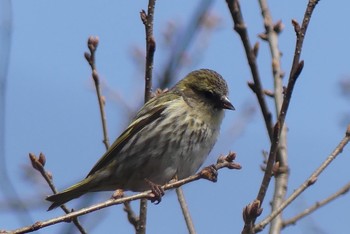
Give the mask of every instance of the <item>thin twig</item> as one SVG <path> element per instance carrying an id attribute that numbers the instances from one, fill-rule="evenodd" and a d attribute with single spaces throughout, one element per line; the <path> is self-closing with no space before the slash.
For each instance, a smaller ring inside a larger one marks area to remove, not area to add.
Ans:
<path id="1" fill-rule="evenodd" d="M 250 41 L 246 25 L 245 24 L 241 10 L 239 0 L 226 0 L 229 9 L 234 23 L 234 28 L 240 37 L 243 44 L 254 82 L 255 83 L 249 83 L 249 85 L 256 95 L 265 123 L 266 128 L 272 145 L 273 145 L 274 139 L 272 115 L 266 103 L 264 90 L 262 86 L 257 63 L 256 58 L 258 51 L 259 45 L 257 42 L 254 47 L 252 47 Z M 245 223 L 242 233 L 252 233 L 253 225 L 257 216 L 261 213 L 260 207 L 263 200 L 257 199 L 258 201 L 253 202 L 245 208 L 243 216 L 245 221 Z M 271 164 L 269 168 L 265 168 L 270 170 L 272 169 Z M 255 215 L 256 217 L 249 217 Z M 256 207 L 258 203 L 259 207 Z"/>
<path id="2" fill-rule="evenodd" d="M 88 40 L 88 47 L 91 53 L 85 52 L 85 58 L 88 62 L 91 68 L 92 72 L 92 77 L 95 85 L 99 106 L 102 124 L 103 134 L 104 137 L 103 142 L 105 145 L 106 149 L 108 149 L 110 144 L 109 145 L 109 141 L 107 129 L 107 124 L 106 117 L 104 109 L 105 103 L 104 96 L 103 98 L 101 94 L 100 81 L 99 76 L 96 68 L 95 59 L 95 54 L 99 41 L 98 37 L 96 37 L 90 36 Z"/>
<path id="3" fill-rule="evenodd" d="M 138 222 L 139 218 L 136 215 L 132 209 L 131 204 L 130 206 L 130 202 L 125 202 L 124 205 L 124 210 L 127 214 L 128 219 L 130 223 L 134 226 L 135 230 L 137 229 Z"/>
<path id="4" fill-rule="evenodd" d="M 319 202 L 317 202 L 312 206 L 304 210 L 304 211 L 297 215 L 289 219 L 284 221 L 283 224 L 282 228 L 284 228 L 290 225 L 295 225 L 297 221 L 298 221 L 306 216 L 310 214 L 316 210 L 329 203 L 339 197 L 349 192 L 350 188 L 350 182 L 349 182 L 339 190 L 330 196 L 323 200 Z"/>
<path id="5" fill-rule="evenodd" d="M 141 20 L 145 27 L 146 37 L 146 55 L 145 78 L 145 104 L 152 96 L 152 79 L 153 65 L 154 53 L 156 50 L 156 42 L 153 35 L 153 29 L 154 9 L 156 4 L 156 0 L 149 0 L 148 3 L 147 14 L 145 10 L 143 10 L 140 13 Z M 146 234 L 147 205 L 147 199 L 140 199 L 140 213 L 138 221 L 138 224 L 136 228 L 136 234 Z"/>
<path id="6" fill-rule="evenodd" d="M 152 90 L 152 81 L 153 63 L 155 50 L 156 48 L 156 44 L 153 33 L 153 28 L 154 12 L 155 4 L 156 0 L 149 0 L 147 14 L 143 9 L 140 13 L 140 16 L 143 23 L 145 27 L 146 39 L 146 53 L 145 74 L 145 102 L 146 102 L 151 98 Z"/>
<path id="7" fill-rule="evenodd" d="M 155 197 L 151 190 L 143 192 L 130 196 L 116 199 L 112 198 L 104 202 L 76 211 L 70 213 L 59 217 L 44 221 L 39 221 L 29 226 L 10 231 L 6 231 L 3 233 L 11 233 L 15 234 L 20 233 L 25 233 L 32 232 L 51 225 L 62 222 L 68 222 L 78 217 L 110 206 L 141 199 L 151 199 Z M 171 183 L 162 186 L 162 189 L 167 190 L 173 189 L 181 186 L 188 183 L 202 179 L 206 179 L 216 183 L 217 179 L 217 171 L 223 168 L 234 169 L 241 169 L 241 167 L 238 163 L 234 162 L 236 155 L 231 152 L 225 156 L 220 156 L 216 164 L 205 168 L 198 173 L 181 180 L 171 182 Z"/>
<path id="8" fill-rule="evenodd" d="M 104 136 L 103 142 L 105 146 L 106 150 L 108 150 L 110 146 L 107 128 L 107 123 L 105 111 L 104 107 L 105 105 L 105 100 L 101 93 L 100 81 L 98 73 L 96 68 L 95 57 L 96 52 L 99 41 L 98 37 L 96 37 L 90 36 L 88 40 L 88 46 L 90 53 L 86 52 L 84 55 L 90 66 L 92 71 L 92 76 L 94 83 L 98 100 L 101 119 L 102 124 L 103 138 Z M 139 219 L 136 216 L 132 217 L 134 213 L 130 206 L 126 204 L 124 204 L 124 209 L 127 214 L 128 218 L 129 221 L 134 219 L 135 220 Z M 135 227 L 136 228 L 135 224 L 133 222 L 129 222 Z"/>
<path id="9" fill-rule="evenodd" d="M 268 109 L 264 97 L 264 93 L 260 81 L 255 57 L 256 57 L 258 46 L 255 46 L 252 50 L 245 24 L 242 15 L 238 0 L 226 0 L 233 19 L 235 27 L 234 28 L 240 36 L 244 46 L 253 77 L 255 86 L 253 90 L 256 94 L 262 111 L 271 142 L 270 152 L 264 176 L 259 191 L 255 204 L 259 204 L 261 207 L 272 176 L 272 170 L 275 166 L 276 156 L 279 151 L 279 146 L 281 134 L 283 128 L 286 115 L 295 83 L 301 72 L 304 64 L 300 59 L 301 50 L 307 27 L 313 11 L 318 1 L 316 0 L 310 0 L 303 21 L 302 28 L 293 20 L 293 24 L 297 35 L 297 39 L 293 63 L 288 82 L 287 88 L 284 94 L 283 102 L 279 113 L 277 122 L 273 129 L 272 126 L 271 114 Z M 250 221 L 246 222 L 242 233 L 253 233 L 253 226 L 257 216 L 255 217 L 248 217 L 249 213 L 245 213 L 246 220 Z M 254 212 L 258 209 L 247 209 L 255 211 L 250 215 L 258 215 L 262 212 Z"/>
<path id="10" fill-rule="evenodd" d="M 145 234 L 146 232 L 147 215 L 147 211 L 148 199 L 146 198 L 141 198 L 140 201 L 140 212 L 138 221 L 136 230 L 136 234 Z"/>
<path id="11" fill-rule="evenodd" d="M 176 189 L 176 192 L 178 199 L 186 224 L 189 234 L 194 234 L 196 233 L 194 225 L 190 214 L 189 211 L 185 198 L 183 191 L 181 187 L 180 187 Z"/>
<path id="12" fill-rule="evenodd" d="M 140 13 L 140 17 L 145 27 L 146 39 L 146 51 L 145 74 L 145 92 L 144 100 L 145 104 L 151 97 L 152 93 L 152 83 L 153 65 L 154 55 L 156 48 L 156 43 L 154 38 L 153 31 L 154 12 L 156 0 L 149 0 L 148 5 L 147 14 L 143 9 Z M 146 234 L 147 205 L 147 199 L 140 199 L 140 210 L 139 215 L 138 224 L 136 228 L 136 234 Z"/>
<path id="13" fill-rule="evenodd" d="M 166 88 L 171 82 L 174 78 L 175 70 L 177 73 L 179 69 L 179 65 L 184 53 L 194 38 L 194 37 L 203 26 L 203 18 L 207 15 L 211 5 L 212 5 L 213 1 L 205 1 L 200 3 L 196 10 L 195 14 L 190 23 L 186 28 L 182 34 L 181 38 L 178 41 L 178 43 L 174 43 L 170 57 L 165 69 L 159 81 L 160 88 Z M 190 212 L 186 203 L 185 197 L 181 187 L 178 187 L 176 191 L 178 199 L 189 233 L 196 233 L 193 222 L 191 217 Z"/>
<path id="14" fill-rule="evenodd" d="M 46 171 L 44 167 L 46 162 L 46 158 L 44 154 L 42 153 L 40 153 L 39 157 L 36 157 L 34 154 L 30 153 L 29 154 L 29 158 L 31 162 L 33 168 L 37 170 L 41 174 L 48 184 L 54 194 L 57 194 L 58 192 L 56 188 L 53 183 L 52 179 L 52 175 L 48 172 Z M 72 219 L 72 220 L 74 224 L 82 234 L 86 234 L 87 233 L 80 223 L 79 222 L 77 218 L 76 217 Z M 68 214 L 71 212 L 66 206 L 67 205 L 63 205 L 61 206 L 60 206 L 65 213 Z"/>
<path id="15" fill-rule="evenodd" d="M 259 0 L 261 10 L 264 21 L 266 39 L 269 45 L 272 58 L 272 67 L 274 82 L 274 95 L 276 115 L 280 112 L 283 100 L 283 84 L 282 79 L 283 73 L 281 69 L 281 65 L 280 56 L 281 53 L 278 47 L 278 35 L 281 31 L 283 26 L 281 22 L 278 22 L 275 26 L 273 23 L 271 14 L 266 0 Z M 279 144 L 277 158 L 276 160 L 278 163 L 279 168 L 275 172 L 275 180 L 274 193 L 271 204 L 272 211 L 279 207 L 285 198 L 287 190 L 288 184 L 289 171 L 288 167 L 287 150 L 287 129 L 286 124 L 284 124 L 281 131 Z M 273 220 L 271 224 L 269 233 L 279 233 L 282 227 L 282 218 L 281 214 Z"/>
<path id="16" fill-rule="evenodd" d="M 285 91 L 282 106 L 278 118 L 276 125 L 274 126 L 273 139 L 274 139 L 271 145 L 270 150 L 269 156 L 263 180 L 258 194 L 257 199 L 262 203 L 265 197 L 272 175 L 272 171 L 276 158 L 276 154 L 278 149 L 281 133 L 285 120 L 288 109 L 295 84 L 303 68 L 304 62 L 300 60 L 300 56 L 304 39 L 311 16 L 314 9 L 318 1 L 319 0 L 310 0 L 307 7 L 303 21 L 301 29 L 295 20 L 293 22 L 297 37 L 293 62 L 289 78 L 287 87 Z"/>
<path id="17" fill-rule="evenodd" d="M 313 172 L 309 178 L 305 180 L 305 182 L 298 187 L 283 203 L 266 218 L 258 224 L 255 225 L 254 229 L 254 233 L 263 230 L 266 225 L 268 224 L 279 214 L 293 201 L 304 191 L 310 186 L 314 184 L 317 180 L 319 176 L 330 164 L 343 150 L 344 148 L 350 140 L 350 125 L 348 125 L 344 138 L 342 139 L 338 145 L 333 151 L 319 167 Z"/>
<path id="18" fill-rule="evenodd" d="M 229 9 L 234 23 L 234 28 L 240 37 L 243 44 L 252 75 L 254 81 L 253 85 L 254 87 L 254 91 L 257 97 L 264 119 L 265 123 L 270 139 L 271 141 L 273 138 L 273 128 L 272 115 L 268 107 L 265 99 L 264 90 L 262 87 L 260 76 L 258 71 L 258 67 L 256 59 L 257 50 L 258 46 L 252 48 L 249 37 L 248 33 L 241 11 L 240 5 L 238 0 L 226 0 Z"/>

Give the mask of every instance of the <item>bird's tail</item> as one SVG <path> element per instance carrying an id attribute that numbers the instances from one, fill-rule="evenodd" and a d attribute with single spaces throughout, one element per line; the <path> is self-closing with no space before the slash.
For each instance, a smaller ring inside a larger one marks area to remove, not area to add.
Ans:
<path id="1" fill-rule="evenodd" d="M 89 192 L 89 188 L 91 188 L 90 177 L 86 178 L 80 182 L 68 188 L 61 192 L 47 197 L 46 200 L 52 202 L 51 206 L 48 209 L 48 211 L 58 207 L 71 200 L 77 198 L 86 193 Z"/>

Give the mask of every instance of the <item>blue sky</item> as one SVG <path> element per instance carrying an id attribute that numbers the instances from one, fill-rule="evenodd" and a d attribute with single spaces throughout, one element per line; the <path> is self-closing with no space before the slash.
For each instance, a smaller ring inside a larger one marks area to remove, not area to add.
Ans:
<path id="1" fill-rule="evenodd" d="M 55 184 L 60 190 L 82 179 L 103 153 L 102 134 L 96 97 L 90 78 L 90 69 L 83 56 L 87 50 L 86 42 L 89 35 L 97 35 L 100 39 L 97 55 L 97 66 L 107 94 L 106 109 L 110 140 L 116 139 L 127 123 L 126 110 L 122 104 L 116 100 L 116 93 L 131 109 L 137 109 L 142 104 L 143 74 L 130 55 L 137 48 L 144 49 L 145 38 L 144 29 L 139 16 L 140 9 L 147 9 L 147 1 L 98 1 L 54 1 L 46 0 L 28 1 L 12 1 L 13 19 L 13 29 L 6 95 L 6 118 L 5 145 L 7 164 L 11 179 L 22 199 L 31 201 L 34 207 L 29 210 L 33 221 L 44 220 L 58 216 L 64 213 L 59 209 L 47 213 L 44 197 L 50 193 L 48 187 L 38 175 L 34 183 L 27 179 L 28 153 L 44 153 L 47 158 L 46 168 L 53 173 Z M 227 112 L 219 141 L 205 164 L 213 163 L 219 153 L 226 153 L 230 150 L 237 152 L 237 160 L 244 168 L 239 171 L 220 170 L 217 184 L 201 181 L 184 186 L 185 195 L 198 233 L 239 233 L 243 225 L 241 209 L 255 198 L 261 181 L 262 150 L 269 150 L 269 144 L 265 128 L 254 96 L 246 84 L 251 78 L 239 36 L 232 30 L 233 24 L 225 1 L 214 1 L 211 13 L 220 19 L 220 24 L 207 40 L 207 47 L 200 53 L 195 62 L 178 72 L 177 76 L 179 80 L 190 70 L 201 68 L 211 68 L 222 74 L 229 84 L 231 100 L 236 108 L 236 112 Z M 344 135 L 345 127 L 340 124 L 342 114 L 349 111 L 348 102 L 339 94 L 339 80 L 349 74 L 350 31 L 343 25 L 350 21 L 348 0 L 334 5 L 329 1 L 320 1 L 311 20 L 301 56 L 305 63 L 304 69 L 296 85 L 287 118 L 288 132 L 288 148 L 291 172 L 288 194 L 298 187 L 334 148 Z M 170 21 L 180 28 L 185 28 L 201 1 L 156 1 L 154 33 L 158 44 L 155 56 L 155 73 L 162 71 L 168 52 L 162 41 L 162 35 Z M 343 153 L 320 177 L 317 183 L 309 189 L 285 211 L 284 217 L 290 217 L 337 190 L 348 182 L 349 149 L 345 149 Z M 295 226 L 287 228 L 283 233 L 345 233 L 348 217 L 343 209 L 350 195 L 346 195 L 303 220 Z M 283 53 L 282 68 L 288 75 L 291 64 L 295 42 L 295 34 L 291 22 L 292 17 L 301 22 L 307 1 L 269 1 L 274 21 L 281 19 L 285 28 L 279 39 L 280 48 Z M 169 192 L 159 205 L 149 205 L 147 233 L 187 233 L 175 192 Z M 80 218 L 91 233 L 104 233 L 115 229 L 120 233 L 132 233 L 133 229 L 128 223 L 120 205 Z M 257 1 L 242 1 L 242 8 L 252 42 L 258 41 L 257 35 L 264 30 Z M 266 43 L 261 41 L 258 59 L 261 78 L 265 88 L 272 89 L 272 84 L 269 49 Z M 245 121 L 246 125 L 237 139 L 232 137 L 234 124 L 242 119 L 242 111 L 250 105 L 256 108 L 255 114 Z M 23 225 L 10 211 L 0 211 L 0 229 L 13 229 Z M 68 224 L 64 223 L 40 230 L 40 233 L 61 233 Z M 111 193 L 106 192 L 97 197 L 95 202 L 107 199 Z M 269 211 L 269 197 L 264 204 L 263 218 Z M 77 208 L 80 200 L 69 203 L 69 208 Z M 4 196 L 0 192 L 0 202 L 4 205 Z M 271 110 L 274 102 L 268 100 Z M 202 38 L 196 38 L 195 43 L 201 42 Z"/>

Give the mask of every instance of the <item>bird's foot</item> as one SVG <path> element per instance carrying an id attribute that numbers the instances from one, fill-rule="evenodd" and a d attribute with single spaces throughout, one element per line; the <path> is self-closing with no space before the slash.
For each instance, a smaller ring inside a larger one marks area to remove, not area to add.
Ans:
<path id="1" fill-rule="evenodd" d="M 164 194 L 164 190 L 161 185 L 156 184 L 151 181 L 147 179 L 145 179 L 146 183 L 150 186 L 152 192 L 149 194 L 149 198 L 148 198 L 152 203 L 159 204 L 161 201 L 162 197 Z"/>

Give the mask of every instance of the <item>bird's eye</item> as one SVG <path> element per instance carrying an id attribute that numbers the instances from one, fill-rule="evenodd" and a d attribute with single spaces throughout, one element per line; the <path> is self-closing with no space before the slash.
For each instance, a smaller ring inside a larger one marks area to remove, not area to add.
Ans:
<path id="1" fill-rule="evenodd" d="M 215 96 L 214 95 L 213 93 L 209 91 L 205 91 L 204 94 L 205 97 L 209 99 L 211 99 Z"/>

